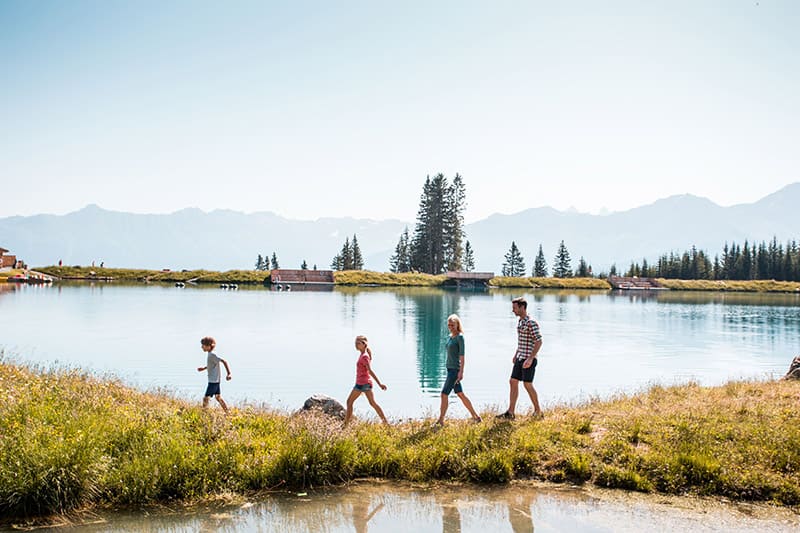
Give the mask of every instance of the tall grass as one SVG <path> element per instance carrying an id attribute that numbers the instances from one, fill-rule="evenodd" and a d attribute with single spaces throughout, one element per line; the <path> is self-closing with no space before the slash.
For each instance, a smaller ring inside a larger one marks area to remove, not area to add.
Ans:
<path id="1" fill-rule="evenodd" d="M 86 267 L 86 266 L 49 266 L 45 267 L 37 267 L 36 270 L 59 278 L 87 279 L 110 278 L 116 281 L 145 282 L 183 282 L 194 280 L 199 283 L 241 283 L 262 284 L 269 277 L 269 271 L 242 270 L 216 271 L 200 270 L 172 271 L 137 269 Z"/>
<path id="2" fill-rule="evenodd" d="M 489 285 L 494 287 L 511 288 L 543 288 L 566 289 L 594 289 L 607 290 L 611 288 L 610 284 L 604 279 L 584 277 L 560 278 L 546 277 L 494 277 L 489 281 Z"/>
<path id="3" fill-rule="evenodd" d="M 340 423 L 319 415 L 290 415 L 247 406 L 234 409 L 229 416 L 163 394 L 137 392 L 114 380 L 100 379 L 79 371 L 33 368 L 0 362 L 0 497 L 0 516 L 10 518 L 58 513 L 101 504 L 121 505 L 195 499 L 218 493 L 246 493 L 278 487 L 302 488 L 338 484 L 361 476 L 415 481 L 452 480 L 480 483 L 505 483 L 512 479 L 531 478 L 556 482 L 591 483 L 630 490 L 715 495 L 741 500 L 767 500 L 786 505 L 800 505 L 800 385 L 796 382 L 737 382 L 710 389 L 698 386 L 654 387 L 640 394 L 550 410 L 544 420 L 497 421 L 487 412 L 483 424 L 455 421 L 437 431 L 429 421 L 416 420 L 386 427 L 361 422 L 343 430 Z"/>

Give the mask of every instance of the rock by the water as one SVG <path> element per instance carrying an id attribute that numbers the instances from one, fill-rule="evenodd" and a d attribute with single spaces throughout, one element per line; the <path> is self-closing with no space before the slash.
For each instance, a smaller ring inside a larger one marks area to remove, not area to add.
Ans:
<path id="1" fill-rule="evenodd" d="M 800 354 L 793 359 L 791 363 L 788 371 L 783 379 L 796 379 L 800 380 Z"/>
<path id="2" fill-rule="evenodd" d="M 343 405 L 333 398 L 325 395 L 321 395 L 317 394 L 312 396 L 306 400 L 303 406 L 303 410 L 318 410 L 330 416 L 338 418 L 343 420 L 345 416 L 345 409 Z"/>

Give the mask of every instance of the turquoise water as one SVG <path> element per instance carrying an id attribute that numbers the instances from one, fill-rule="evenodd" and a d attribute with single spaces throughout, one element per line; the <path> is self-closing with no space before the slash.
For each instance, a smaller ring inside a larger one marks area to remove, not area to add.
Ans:
<path id="1" fill-rule="evenodd" d="M 459 292 L 436 289 L 336 288 L 330 290 L 278 292 L 259 287 L 234 291 L 211 287 L 176 288 L 170 285 L 58 284 L 51 286 L 9 286 L 0 288 L 0 347 L 11 360 L 40 364 L 78 367 L 102 374 L 111 374 L 140 389 L 166 389 L 181 397 L 200 402 L 206 377 L 195 370 L 206 361 L 198 340 L 207 334 L 217 338 L 217 353 L 229 361 L 234 380 L 222 383 L 222 395 L 232 404 L 263 404 L 294 411 L 313 393 L 327 394 L 343 401 L 354 383 L 356 354 L 352 341 L 357 334 L 367 335 L 374 353 L 373 368 L 389 390 L 374 393 L 390 419 L 429 416 L 438 411 L 438 392 L 444 378 L 446 319 L 450 313 L 460 314 L 465 328 L 466 350 L 465 391 L 479 410 L 494 411 L 506 407 L 511 360 L 516 344 L 516 318 L 511 314 L 511 298 L 527 296 L 531 313 L 540 323 L 543 339 L 535 383 L 544 407 L 622 392 L 633 392 L 654 383 L 669 384 L 691 381 L 715 385 L 732 379 L 777 377 L 785 372 L 792 357 L 800 352 L 800 294 L 743 294 L 670 292 L 622 294 L 594 291 L 491 290 L 486 292 Z M 356 403 L 357 416 L 373 416 L 365 398 Z M 466 411 L 453 396 L 451 417 L 467 417 Z M 520 406 L 527 410 L 530 401 L 522 394 Z"/>

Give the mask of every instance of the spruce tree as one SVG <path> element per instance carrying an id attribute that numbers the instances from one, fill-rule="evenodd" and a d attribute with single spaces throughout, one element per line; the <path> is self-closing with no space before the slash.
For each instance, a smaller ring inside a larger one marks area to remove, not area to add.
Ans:
<path id="1" fill-rule="evenodd" d="M 569 253 L 562 239 L 558 248 L 554 263 L 553 272 L 553 276 L 557 278 L 566 278 L 572 276 L 571 261 Z"/>
<path id="2" fill-rule="evenodd" d="M 534 277 L 548 277 L 547 269 L 546 260 L 543 253 L 543 249 L 540 243 L 537 255 L 535 259 L 533 272 L 532 273 Z"/>
<path id="3" fill-rule="evenodd" d="M 352 269 L 357 270 L 363 270 L 364 264 L 363 258 L 359 247 L 356 235 L 354 233 L 353 237 L 351 249 L 352 249 Z"/>
<path id="4" fill-rule="evenodd" d="M 257 260 L 255 264 L 255 270 L 260 271 L 261 271 L 265 270 L 265 266 L 264 259 L 261 254 L 258 254 Z"/>
<path id="5" fill-rule="evenodd" d="M 278 269 L 280 268 L 276 253 L 277 252 L 273 252 L 271 260 L 271 269 Z"/>
<path id="6" fill-rule="evenodd" d="M 505 256 L 505 261 L 501 270 L 503 276 L 516 277 L 524 276 L 526 268 L 521 254 L 517 246 L 513 240 L 509 251 Z"/>
<path id="7" fill-rule="evenodd" d="M 341 258 L 342 266 L 341 270 L 353 270 L 353 252 L 352 247 L 350 243 L 349 237 L 347 237 L 345 242 L 340 253 Z"/>
<path id="8" fill-rule="evenodd" d="M 301 270 L 308 270 L 308 266 L 306 260 L 304 259 L 301 265 Z"/>
<path id="9" fill-rule="evenodd" d="M 428 176 L 423 187 L 414 235 L 410 245 L 411 269 L 438 275 L 448 269 L 460 269 L 463 256 L 462 242 L 464 237 L 463 227 L 464 191 L 463 180 L 457 174 L 453 185 L 449 184 L 447 178 L 441 173 L 432 178 Z"/>
<path id="10" fill-rule="evenodd" d="M 400 237 L 395 249 L 395 253 L 390 257 L 390 271 L 396 273 L 409 272 L 411 269 L 409 236 L 408 227 L 406 227 Z"/>
<path id="11" fill-rule="evenodd" d="M 467 240 L 464 248 L 464 252 L 463 269 L 467 272 L 471 272 L 475 270 L 475 262 L 473 250 L 469 241 Z"/>
<path id="12" fill-rule="evenodd" d="M 463 260 L 464 250 L 463 246 L 464 236 L 464 223 L 463 214 L 466 199 L 465 186 L 460 175 L 456 174 L 451 185 L 448 188 L 446 178 L 444 184 L 446 190 L 445 205 L 443 213 L 443 230 L 445 261 L 445 269 L 451 271 L 459 271 L 463 269 Z"/>
<path id="13" fill-rule="evenodd" d="M 578 266 L 575 273 L 576 277 L 589 277 L 589 268 L 585 259 L 581 256 Z"/>

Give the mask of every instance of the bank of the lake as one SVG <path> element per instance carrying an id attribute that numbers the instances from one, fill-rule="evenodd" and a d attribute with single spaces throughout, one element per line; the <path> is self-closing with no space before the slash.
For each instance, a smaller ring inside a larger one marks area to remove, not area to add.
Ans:
<path id="1" fill-rule="evenodd" d="M 218 408 L 207 411 L 165 393 L 145 393 L 74 370 L 46 370 L 2 362 L 0 370 L 0 454 L 0 516 L 9 519 L 69 511 L 101 505 L 136 505 L 175 500 L 193 500 L 220 493 L 248 494 L 280 487 L 297 489 L 339 484 L 362 477 L 418 481 L 452 480 L 477 483 L 506 483 L 516 478 L 585 484 L 647 492 L 720 496 L 736 500 L 770 501 L 789 506 L 800 505 L 800 413 L 797 409 L 800 382 L 734 382 L 718 387 L 683 386 L 655 387 L 634 395 L 547 410 L 544 420 L 497 421 L 487 412 L 479 425 L 455 419 L 438 431 L 429 420 L 409 420 L 387 427 L 361 421 L 346 429 L 323 417 L 297 416 L 264 408 L 241 406 L 225 417 Z"/>
<path id="2" fill-rule="evenodd" d="M 196 270 L 179 271 L 69 266 L 47 266 L 35 268 L 40 272 L 66 280 L 110 280 L 124 282 L 158 282 L 231 283 L 261 285 L 269 282 L 270 271 L 240 270 L 219 271 Z M 664 288 L 678 290 L 744 292 L 800 292 L 800 282 L 765 280 L 677 280 L 656 278 Z M 446 276 L 420 273 L 395 273 L 355 270 L 334 272 L 335 285 L 400 287 L 405 286 L 430 287 L 444 286 L 447 281 Z M 488 281 L 489 287 L 504 288 L 562 289 L 579 289 L 610 290 L 611 286 L 606 279 L 595 278 L 513 277 L 497 276 Z"/>

